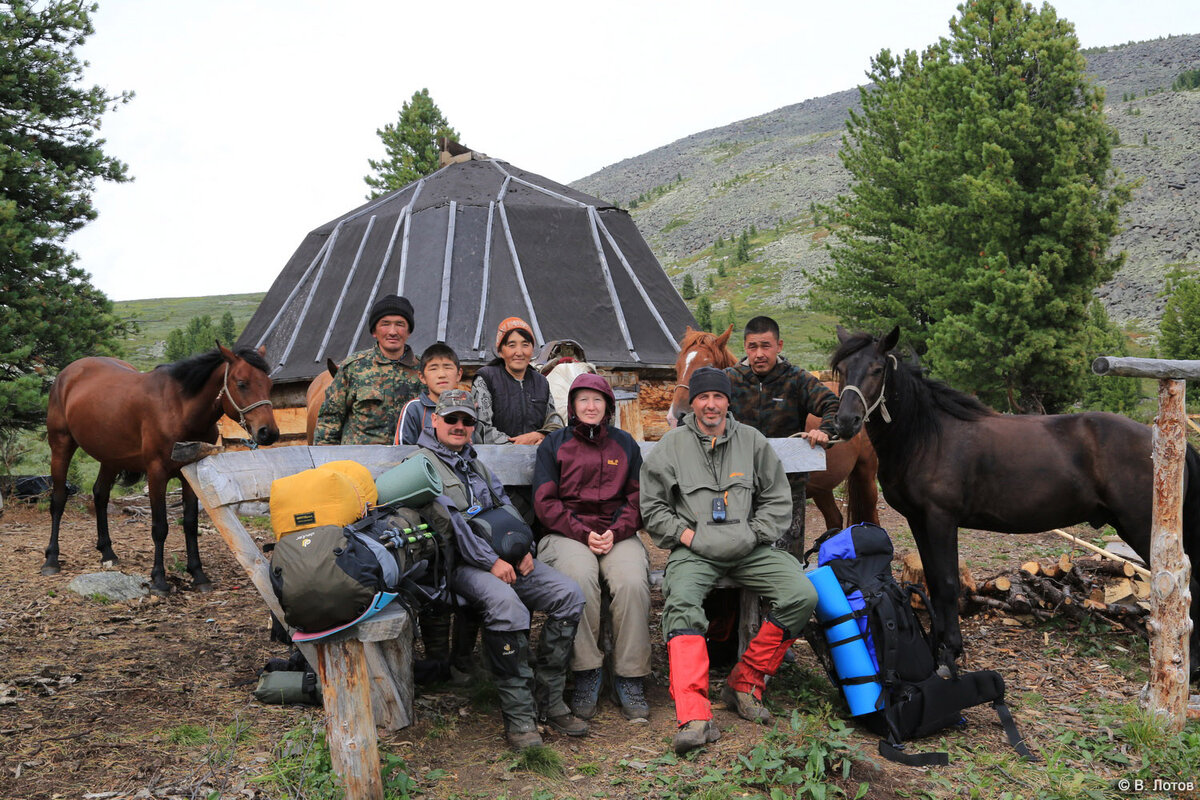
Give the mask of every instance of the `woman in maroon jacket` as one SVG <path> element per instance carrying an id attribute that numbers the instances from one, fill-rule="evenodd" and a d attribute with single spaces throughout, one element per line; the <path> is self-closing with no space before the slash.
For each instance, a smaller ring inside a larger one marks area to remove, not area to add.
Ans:
<path id="1" fill-rule="evenodd" d="M 651 672 L 649 621 L 649 559 L 637 532 L 641 525 L 639 499 L 640 448 L 629 434 L 609 424 L 615 411 L 615 397 L 606 379 L 594 374 L 582 374 L 575 379 L 568 393 L 569 425 L 548 435 L 538 448 L 534 479 L 534 506 L 537 517 L 550 532 L 539 543 L 539 559 L 577 581 L 585 593 L 585 609 L 575 638 L 572 662 L 575 681 L 571 705 L 575 714 L 588 720 L 595 715 L 603 676 L 603 653 L 598 644 L 602 579 L 612 598 L 610 609 L 614 638 L 614 698 L 628 720 L 645 720 L 649 712 L 641 680 Z"/>

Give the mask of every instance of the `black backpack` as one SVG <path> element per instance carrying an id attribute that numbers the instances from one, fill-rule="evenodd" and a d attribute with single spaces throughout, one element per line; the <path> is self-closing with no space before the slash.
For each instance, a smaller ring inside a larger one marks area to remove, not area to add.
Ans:
<path id="1" fill-rule="evenodd" d="M 824 632 L 852 618 L 857 622 L 862 637 L 871 662 L 858 678 L 840 679 L 831 659 L 825 659 L 830 678 L 844 693 L 850 684 L 876 683 L 881 687 L 873 710 L 856 718 L 880 737 L 879 753 L 890 760 L 914 766 L 948 764 L 947 753 L 904 754 L 904 741 L 924 737 L 949 727 L 966 725 L 961 710 L 990 701 L 1002 721 L 1010 744 L 1025 759 L 1036 760 L 1025 745 L 1004 702 L 1004 679 L 995 671 L 985 670 L 940 677 L 932 642 L 937 640 L 938 621 L 922 588 L 911 584 L 900 587 L 891 572 L 893 549 L 888 533 L 874 524 L 860 523 L 839 531 L 830 531 L 818 541 L 818 565 L 830 567 L 851 609 L 845 616 L 821 620 Z M 921 597 L 930 614 L 933 637 L 913 611 L 912 596 Z"/>

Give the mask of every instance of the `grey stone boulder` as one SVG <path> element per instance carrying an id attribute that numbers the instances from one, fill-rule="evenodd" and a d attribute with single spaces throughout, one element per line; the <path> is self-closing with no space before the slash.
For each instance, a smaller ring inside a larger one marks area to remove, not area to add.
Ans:
<path id="1" fill-rule="evenodd" d="M 101 595 L 111 601 L 126 601 L 149 595 L 149 584 L 146 578 L 132 576 L 119 572 L 102 572 L 80 575 L 71 581 L 67 588 L 85 597 Z"/>

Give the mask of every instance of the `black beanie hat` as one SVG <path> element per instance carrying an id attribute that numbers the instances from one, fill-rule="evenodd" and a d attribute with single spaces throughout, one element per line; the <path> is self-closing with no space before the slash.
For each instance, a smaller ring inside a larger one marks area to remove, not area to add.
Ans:
<path id="1" fill-rule="evenodd" d="M 697 369 L 692 375 L 689 382 L 689 405 L 697 395 L 710 391 L 720 392 L 731 399 L 731 382 L 729 377 L 723 370 L 708 366 Z"/>
<path id="2" fill-rule="evenodd" d="M 379 320 L 388 315 L 398 315 L 404 317 L 407 321 L 410 335 L 414 329 L 414 319 L 413 306 L 407 298 L 391 294 L 378 299 L 371 308 L 369 319 L 369 330 L 372 334 Z"/>

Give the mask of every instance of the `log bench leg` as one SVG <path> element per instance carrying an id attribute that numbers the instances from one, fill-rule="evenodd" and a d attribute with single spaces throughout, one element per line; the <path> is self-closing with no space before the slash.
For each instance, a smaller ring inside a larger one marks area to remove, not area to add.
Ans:
<path id="1" fill-rule="evenodd" d="M 738 629 L 738 651 L 739 655 L 744 652 L 753 638 L 757 635 L 762 621 L 759 594 L 742 587 L 739 592 L 740 598 Z"/>
<path id="2" fill-rule="evenodd" d="M 349 639 L 318 644 L 316 648 L 318 657 L 318 673 L 322 684 L 328 741 L 333 771 L 341 777 L 346 800 L 383 800 L 384 792 L 374 718 L 371 709 L 371 684 L 363 642 Z"/>

